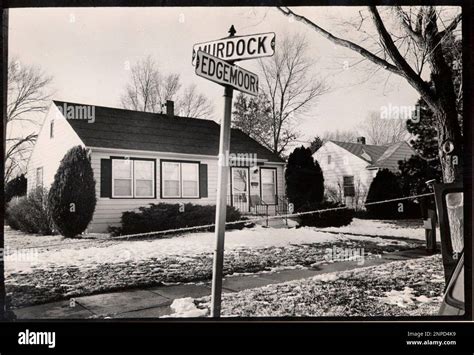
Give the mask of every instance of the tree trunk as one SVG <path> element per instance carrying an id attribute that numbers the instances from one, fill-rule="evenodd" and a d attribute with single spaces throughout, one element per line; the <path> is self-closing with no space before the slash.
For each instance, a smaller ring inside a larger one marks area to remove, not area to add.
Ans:
<path id="1" fill-rule="evenodd" d="M 456 112 L 448 114 L 442 111 L 435 114 L 437 119 L 438 142 L 439 156 L 441 164 L 443 176 L 443 183 L 462 182 L 462 141 Z M 451 153 L 445 150 L 449 141 L 453 144 L 453 150 Z"/>
<path id="2" fill-rule="evenodd" d="M 452 71 L 444 56 L 442 43 L 444 39 L 444 35 L 438 31 L 437 22 L 437 15 L 434 7 L 430 7 L 427 13 L 427 23 L 425 31 L 426 48 L 429 54 L 428 58 L 431 68 L 431 81 L 433 85 L 434 93 L 433 97 L 436 102 L 432 108 L 436 118 L 437 126 L 438 149 L 443 175 L 443 182 L 448 183 L 462 181 L 462 137 L 458 119 L 456 104 L 456 97 Z M 446 152 L 446 148 L 448 143 L 452 143 L 454 149 L 450 152 Z"/>

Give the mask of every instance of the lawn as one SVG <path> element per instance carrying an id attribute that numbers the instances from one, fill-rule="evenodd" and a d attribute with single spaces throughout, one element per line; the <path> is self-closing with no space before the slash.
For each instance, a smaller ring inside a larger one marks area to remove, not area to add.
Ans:
<path id="1" fill-rule="evenodd" d="M 65 240 L 58 236 L 28 236 L 6 229 L 6 287 L 12 306 L 18 307 L 84 295 L 122 289 L 160 285 L 164 283 L 187 282 L 210 280 L 212 273 L 212 255 L 214 244 L 214 233 L 193 233 L 160 239 L 136 240 L 104 240 L 104 235 L 94 235 L 86 240 Z M 388 252 L 413 248 L 421 245 L 420 241 L 415 239 L 405 240 L 395 238 L 390 239 L 371 236 L 348 235 L 334 232 L 326 233 L 313 228 L 285 229 L 274 229 L 257 226 L 250 229 L 230 231 L 226 233 L 225 275 L 269 271 L 276 268 L 307 267 L 332 262 L 328 257 L 328 252 L 337 248 L 349 250 L 363 250 L 367 259 Z M 17 253 L 27 250 L 32 253 L 26 260 L 19 258 Z M 390 233 L 390 228 L 386 228 L 385 233 Z"/>
<path id="2" fill-rule="evenodd" d="M 430 316 L 437 315 L 441 304 L 444 285 L 443 268 L 440 254 L 415 260 L 393 262 L 382 265 L 320 275 L 311 278 L 271 285 L 230 294 L 224 294 L 222 301 L 222 317 L 325 317 L 329 316 L 346 317 L 360 316 L 365 317 Z M 172 307 L 177 311 L 169 317 L 204 315 L 209 314 L 209 297 L 194 300 L 188 299 L 176 300 Z"/>

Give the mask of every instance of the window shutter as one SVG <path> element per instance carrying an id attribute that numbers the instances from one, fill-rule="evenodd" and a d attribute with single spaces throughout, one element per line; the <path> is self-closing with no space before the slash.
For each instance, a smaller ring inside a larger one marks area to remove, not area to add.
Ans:
<path id="1" fill-rule="evenodd" d="M 112 195 L 112 160 L 110 159 L 101 159 L 101 170 L 100 174 L 101 178 L 100 185 L 100 197 L 109 197 L 109 199 Z"/>
<path id="2" fill-rule="evenodd" d="M 203 198 L 208 197 L 208 165 L 206 164 L 200 164 L 199 167 L 199 184 L 200 198 Z"/>

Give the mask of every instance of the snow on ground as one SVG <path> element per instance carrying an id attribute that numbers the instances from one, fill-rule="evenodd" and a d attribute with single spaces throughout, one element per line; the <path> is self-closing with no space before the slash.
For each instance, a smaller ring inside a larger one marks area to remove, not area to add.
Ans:
<path id="1" fill-rule="evenodd" d="M 443 268 L 440 254 L 412 260 L 396 261 L 381 265 L 319 275 L 311 278 L 280 283 L 223 295 L 222 300 L 222 317 L 295 317 L 308 316 L 313 317 L 338 316 L 342 317 L 359 316 L 365 317 L 382 316 L 390 317 L 397 316 L 424 316 L 437 315 L 441 304 L 444 286 L 443 277 Z M 195 305 L 202 310 L 210 310 L 210 297 L 204 297 L 194 300 Z"/>
<path id="2" fill-rule="evenodd" d="M 68 247 L 64 247 L 57 250 L 34 249 L 18 250 L 12 250 L 5 256 L 6 272 L 28 272 L 34 269 L 45 269 L 57 266 L 69 266 L 74 265 L 81 268 L 85 268 L 104 263 L 119 263 L 127 261 L 136 261 L 153 258 L 176 257 L 183 259 L 201 254 L 212 254 L 215 244 L 215 237 L 213 232 L 200 232 L 160 239 L 144 240 L 122 240 L 111 243 L 107 241 L 104 246 L 95 241 L 91 247 L 85 247 L 83 242 L 80 248 L 75 248 L 73 243 Z M 282 229 L 264 228 L 259 226 L 250 229 L 236 230 L 226 232 L 225 247 L 226 251 L 244 249 L 256 249 L 272 247 L 283 247 L 293 245 L 325 243 L 343 240 L 364 240 L 385 245 L 386 239 L 374 237 L 347 235 L 321 232 L 311 227 L 307 227 L 295 229 Z M 396 241 L 392 244 L 404 243 Z M 74 242 L 74 240 L 65 242 Z"/>
<path id="3" fill-rule="evenodd" d="M 173 311 L 173 313 L 169 315 L 162 317 L 163 318 L 173 317 L 174 318 L 183 318 L 198 317 L 202 317 L 207 315 L 207 310 L 197 308 L 192 297 L 187 297 L 185 298 L 175 299 L 170 306 Z"/>
<path id="4" fill-rule="evenodd" d="M 417 221 L 419 224 L 412 222 L 410 226 L 402 225 L 403 221 L 367 220 L 354 218 L 350 225 L 341 227 L 336 227 L 320 228 L 320 230 L 335 232 L 379 236 L 387 236 L 407 238 L 421 240 L 425 240 L 425 232 L 421 220 Z"/>

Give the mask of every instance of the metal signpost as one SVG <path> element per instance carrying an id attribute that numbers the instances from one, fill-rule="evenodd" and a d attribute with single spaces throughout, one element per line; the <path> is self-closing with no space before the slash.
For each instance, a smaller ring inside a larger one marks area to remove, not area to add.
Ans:
<path id="1" fill-rule="evenodd" d="M 258 94 L 258 76 L 233 64 L 234 61 L 264 57 L 273 55 L 275 46 L 275 33 L 258 34 L 245 36 L 234 36 L 235 32 L 234 25 L 229 29 L 230 36 L 222 39 L 194 45 L 192 61 L 197 75 L 224 86 L 224 117 L 221 123 L 220 130 L 218 172 L 216 215 L 215 227 L 216 243 L 214 254 L 212 288 L 211 317 L 220 317 L 222 284 L 224 253 L 224 244 L 227 198 L 227 164 L 225 160 L 230 148 L 231 118 L 233 89 L 255 96 Z"/>

